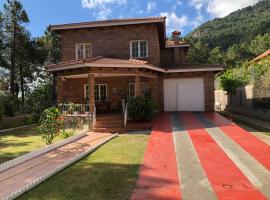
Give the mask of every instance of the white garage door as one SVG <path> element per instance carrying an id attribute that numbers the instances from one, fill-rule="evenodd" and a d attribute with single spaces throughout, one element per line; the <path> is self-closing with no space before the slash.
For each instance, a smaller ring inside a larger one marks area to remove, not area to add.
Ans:
<path id="1" fill-rule="evenodd" d="M 165 79 L 164 82 L 164 110 L 167 111 L 204 111 L 204 83 L 203 78 L 185 78 L 181 79 Z"/>

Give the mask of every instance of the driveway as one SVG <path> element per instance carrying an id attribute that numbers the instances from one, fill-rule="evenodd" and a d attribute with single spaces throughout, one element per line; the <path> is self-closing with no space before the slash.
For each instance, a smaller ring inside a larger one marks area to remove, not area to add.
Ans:
<path id="1" fill-rule="evenodd" d="M 157 200 L 178 200 L 182 199 L 189 200 L 235 199 L 240 200 L 244 199 L 249 200 L 270 199 L 270 146 L 251 134 L 220 115 L 216 113 L 197 113 L 184 112 L 180 113 L 165 113 L 159 116 L 154 125 L 148 144 L 136 188 L 133 192 L 131 199 L 134 200 L 150 199 Z"/>

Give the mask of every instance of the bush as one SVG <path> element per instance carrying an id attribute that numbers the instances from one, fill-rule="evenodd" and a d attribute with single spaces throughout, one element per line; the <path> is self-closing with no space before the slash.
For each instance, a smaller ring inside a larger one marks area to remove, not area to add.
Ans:
<path id="1" fill-rule="evenodd" d="M 128 111 L 129 117 L 130 117 L 135 121 L 147 121 L 151 120 L 155 116 L 157 109 L 157 105 L 155 101 L 151 98 L 145 97 L 135 97 L 133 98 L 132 98 L 128 105 Z"/>
<path id="2" fill-rule="evenodd" d="M 6 92 L 1 92 L 0 95 L 0 102 L 2 102 L 2 107 L 4 115 L 5 116 L 10 117 L 14 117 L 16 112 L 18 109 L 18 103 L 17 98 L 13 95 L 10 94 Z"/>
<path id="3" fill-rule="evenodd" d="M 53 107 L 50 108 L 46 109 L 42 112 L 42 114 L 40 119 L 41 127 L 40 125 L 40 130 L 42 135 L 42 139 L 46 142 L 47 145 L 52 143 L 53 139 L 56 137 L 59 132 L 59 131 L 63 124 L 60 115 L 60 113 L 57 108 Z"/>
<path id="4" fill-rule="evenodd" d="M 0 122 L 2 120 L 4 112 L 4 107 L 2 102 L 0 98 Z"/>

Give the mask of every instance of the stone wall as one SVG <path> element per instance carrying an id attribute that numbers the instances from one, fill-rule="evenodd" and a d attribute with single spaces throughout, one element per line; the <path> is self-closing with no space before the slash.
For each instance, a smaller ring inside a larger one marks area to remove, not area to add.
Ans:
<path id="1" fill-rule="evenodd" d="M 253 106 L 254 89 L 252 85 L 247 85 L 249 86 L 241 87 L 237 88 L 236 93 L 230 96 L 225 91 L 221 90 L 216 90 L 215 93 L 215 109 L 218 110 L 226 110 L 232 112 L 262 119 L 270 120 L 270 111 L 269 109 L 265 109 L 255 108 Z"/>

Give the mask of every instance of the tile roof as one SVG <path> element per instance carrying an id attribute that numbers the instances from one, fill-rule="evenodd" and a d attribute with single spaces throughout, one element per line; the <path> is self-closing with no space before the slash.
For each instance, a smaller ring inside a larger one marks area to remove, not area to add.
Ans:
<path id="1" fill-rule="evenodd" d="M 170 63 L 168 64 L 161 64 L 160 67 L 164 69 L 169 71 L 170 70 L 188 69 L 197 69 L 208 68 L 206 69 L 211 68 L 222 68 L 222 69 L 226 67 L 224 65 L 216 64 L 192 64 L 186 63 L 182 64 Z"/>
<path id="2" fill-rule="evenodd" d="M 173 47 L 177 46 L 182 47 L 189 47 L 190 45 L 184 42 L 180 41 L 176 42 L 172 40 L 168 40 L 167 39 L 166 44 L 167 49 L 169 47 Z"/>
<path id="3" fill-rule="evenodd" d="M 99 27 L 106 26 L 120 25 L 133 24 L 148 23 L 159 22 L 165 22 L 166 17 L 160 16 L 156 17 L 152 17 L 136 18 L 115 19 L 108 20 L 104 20 L 87 22 L 74 23 L 64 24 L 52 25 L 50 26 L 52 30 L 60 30 L 78 28 L 96 27 L 99 26 Z"/>
<path id="4" fill-rule="evenodd" d="M 142 65 L 147 64 L 147 61 L 143 60 L 135 59 L 131 59 L 115 58 L 99 56 L 98 56 L 96 57 L 95 57 L 88 59 L 74 60 L 70 61 L 62 62 L 55 64 L 47 65 L 46 68 L 48 69 L 60 67 L 69 65 L 73 65 L 87 63 L 105 64 L 123 64 L 138 65 Z"/>
<path id="5" fill-rule="evenodd" d="M 251 61 L 252 62 L 258 61 L 259 60 L 269 55 L 270 55 L 270 49 L 261 54 Z"/>

